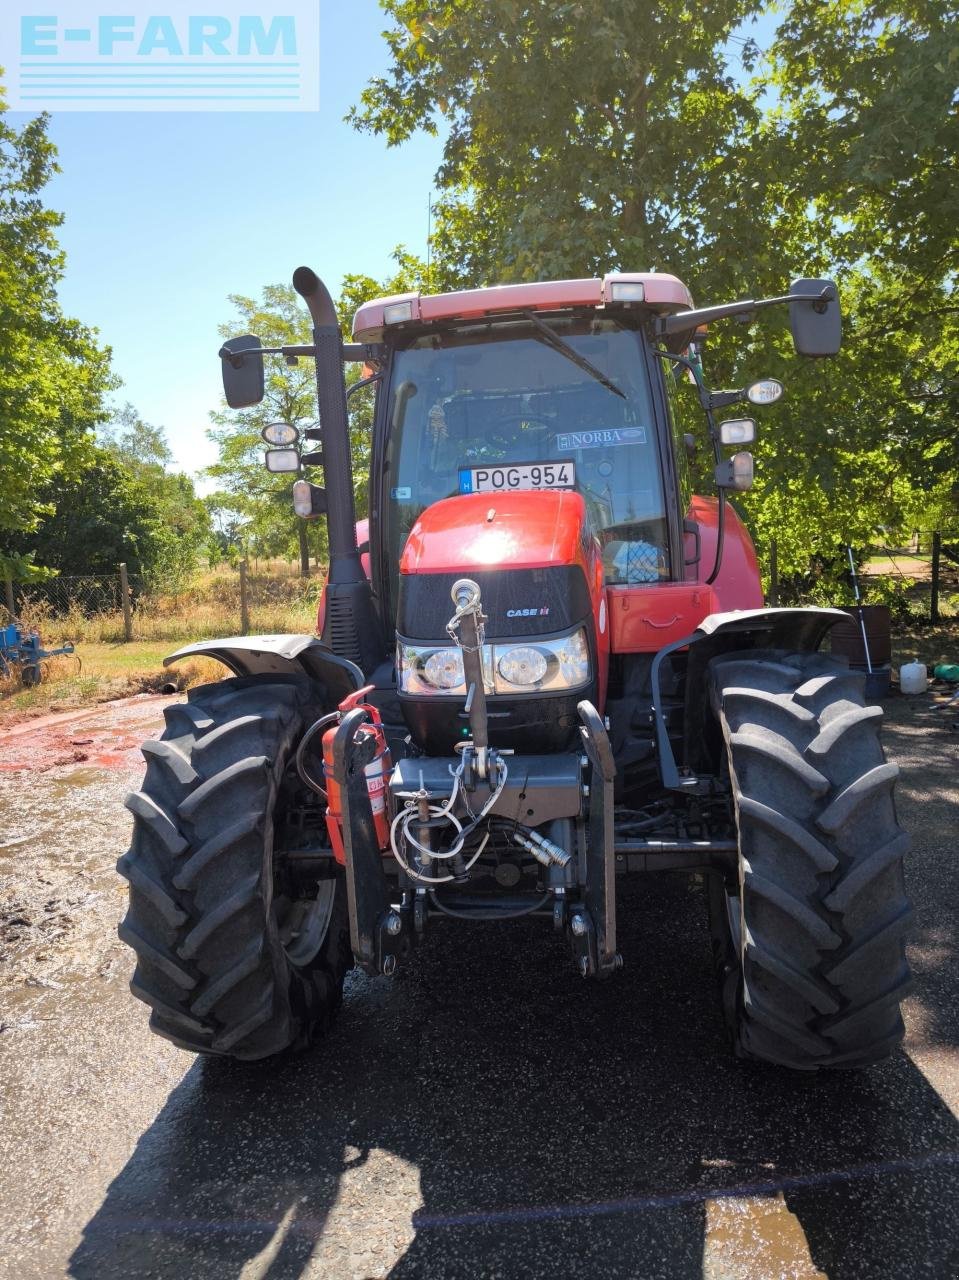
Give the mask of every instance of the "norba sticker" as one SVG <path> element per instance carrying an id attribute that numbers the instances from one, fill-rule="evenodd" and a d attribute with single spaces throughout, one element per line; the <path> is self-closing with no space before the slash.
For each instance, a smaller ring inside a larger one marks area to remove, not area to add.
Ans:
<path id="1" fill-rule="evenodd" d="M 647 439 L 645 430 L 642 426 L 634 428 L 620 428 L 598 429 L 560 434 L 556 436 L 556 447 L 561 452 L 567 452 L 571 450 L 618 446 L 630 444 L 645 444 Z"/>

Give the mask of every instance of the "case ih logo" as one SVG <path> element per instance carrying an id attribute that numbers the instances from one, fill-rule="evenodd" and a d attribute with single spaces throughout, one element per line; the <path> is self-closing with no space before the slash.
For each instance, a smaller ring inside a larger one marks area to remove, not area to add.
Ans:
<path id="1" fill-rule="evenodd" d="M 516 618 L 539 617 L 548 616 L 550 611 L 548 605 L 547 607 L 524 609 L 512 609 L 506 611 L 506 618 Z"/>
<path id="2" fill-rule="evenodd" d="M 151 0 L 102 0 L 55 0 L 49 5 L 32 0 L 6 0 L 0 13 L 0 61 L 11 73 L 11 108 L 29 111 L 282 111 L 318 110 L 318 6 L 314 0 L 217 0 L 208 8 L 192 0 L 171 0 L 157 7 Z"/>

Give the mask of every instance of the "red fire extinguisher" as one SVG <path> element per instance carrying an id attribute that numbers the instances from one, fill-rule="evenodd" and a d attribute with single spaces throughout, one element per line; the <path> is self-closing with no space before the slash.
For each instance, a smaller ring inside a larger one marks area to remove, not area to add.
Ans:
<path id="1" fill-rule="evenodd" d="M 386 809 L 386 785 L 392 770 L 391 757 L 379 713 L 373 705 L 362 700 L 372 692 L 374 686 L 367 686 L 350 695 L 340 703 L 338 708 L 339 718 L 358 706 L 368 713 L 370 720 L 358 728 L 358 734 L 375 740 L 374 756 L 365 768 L 367 786 L 378 845 L 381 850 L 387 849 L 389 842 L 389 824 Z M 326 821 L 335 859 L 345 866 L 345 853 L 343 844 L 341 790 L 333 775 L 333 742 L 340 723 L 337 719 L 323 735 L 323 759 L 328 803 Z"/>

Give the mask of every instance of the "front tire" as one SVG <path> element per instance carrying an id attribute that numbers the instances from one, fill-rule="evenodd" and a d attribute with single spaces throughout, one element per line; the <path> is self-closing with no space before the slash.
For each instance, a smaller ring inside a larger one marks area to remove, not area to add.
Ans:
<path id="1" fill-rule="evenodd" d="M 327 1029 L 341 1002 L 344 975 L 351 964 L 343 875 L 330 859 L 326 877 L 304 886 L 292 878 L 277 845 L 289 840 L 288 827 L 297 793 L 290 761 L 304 728 L 321 710 L 310 706 L 310 682 L 296 677 L 268 676 L 230 679 L 190 691 L 188 701 L 165 708 L 166 727 L 160 739 L 144 744 L 147 769 L 142 789 L 126 798 L 135 820 L 131 848 L 118 862 L 118 870 L 130 883 L 129 909 L 118 933 L 138 956 L 130 990 L 151 1007 L 150 1029 L 191 1051 L 257 1060 L 310 1043 Z M 312 830 L 313 842 L 324 837 L 321 819 Z"/>
<path id="2" fill-rule="evenodd" d="M 739 881 L 713 887 L 710 897 L 713 937 L 725 975 L 723 1004 L 738 1055 L 800 1069 L 862 1066 L 885 1057 L 902 1041 L 900 1003 L 910 984 L 903 937 L 912 912 L 904 887 L 903 858 L 910 841 L 897 822 L 892 790 L 899 768 L 886 762 L 879 737 L 882 708 L 864 706 L 863 679 L 829 656 L 756 651 L 716 658 L 711 665 L 711 699 L 723 735 L 739 843 Z"/>

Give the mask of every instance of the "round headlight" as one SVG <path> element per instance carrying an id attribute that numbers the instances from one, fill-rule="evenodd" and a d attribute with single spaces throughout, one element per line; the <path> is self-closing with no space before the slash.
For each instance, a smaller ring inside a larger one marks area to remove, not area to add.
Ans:
<path id="1" fill-rule="evenodd" d="M 766 378 L 755 382 L 746 388 L 746 396 L 750 403 L 757 405 L 765 405 L 774 403 L 782 397 L 784 390 L 783 384 L 778 379 Z"/>
<path id="2" fill-rule="evenodd" d="M 424 679 L 436 688 L 451 689 L 461 685 L 465 682 L 465 677 L 461 654 L 458 649 L 437 650 L 423 663 L 422 672 Z"/>
<path id="3" fill-rule="evenodd" d="M 267 425 L 262 429 L 261 434 L 266 443 L 276 446 L 292 446 L 299 440 L 299 431 L 294 425 L 278 422 Z"/>
<path id="4" fill-rule="evenodd" d="M 522 686 L 529 686 L 537 684 L 543 680 L 546 675 L 548 666 L 546 658 L 540 650 L 529 646 L 523 646 L 510 649 L 500 657 L 497 665 L 500 675 L 511 684 Z"/>

